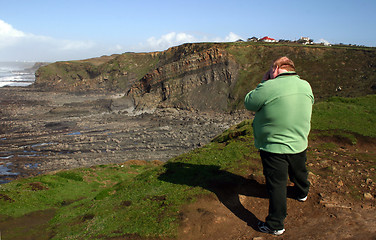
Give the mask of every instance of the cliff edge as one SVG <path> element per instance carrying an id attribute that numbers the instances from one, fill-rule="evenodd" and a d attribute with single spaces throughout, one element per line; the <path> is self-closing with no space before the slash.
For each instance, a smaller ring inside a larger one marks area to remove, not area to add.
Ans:
<path id="1" fill-rule="evenodd" d="M 376 48 L 307 46 L 286 44 L 248 43 L 202 43 L 186 44 L 168 49 L 162 52 L 140 53 L 127 53 L 77 61 L 58 62 L 39 68 L 36 74 L 35 86 L 56 91 L 103 91 L 120 92 L 125 94 L 124 101 L 117 106 L 144 111 L 152 110 L 158 107 L 173 107 L 186 109 L 223 111 L 227 112 L 243 108 L 243 100 L 246 93 L 257 85 L 264 73 L 275 58 L 285 55 L 293 59 L 297 67 L 297 73 L 311 84 L 317 101 L 333 96 L 353 97 L 374 94 L 376 90 Z"/>

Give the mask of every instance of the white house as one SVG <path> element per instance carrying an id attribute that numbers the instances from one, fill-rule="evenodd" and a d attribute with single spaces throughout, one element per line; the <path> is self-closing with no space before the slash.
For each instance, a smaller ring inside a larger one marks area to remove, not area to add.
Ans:
<path id="1" fill-rule="evenodd" d="M 313 40 L 308 37 L 302 37 L 296 42 L 301 43 L 305 45 L 309 44 L 313 44 Z"/>

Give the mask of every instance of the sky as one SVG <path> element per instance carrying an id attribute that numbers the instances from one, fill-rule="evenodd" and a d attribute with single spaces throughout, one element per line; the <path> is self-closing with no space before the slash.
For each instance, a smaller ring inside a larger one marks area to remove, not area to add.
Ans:
<path id="1" fill-rule="evenodd" d="M 194 0 L 187 1 L 177 0 L 118 0 L 0 0 L 0 61 L 59 61 L 83 59 L 127 52 L 142 52 L 163 51 L 170 47 L 193 42 L 231 42 L 239 39 L 246 40 L 254 36 L 260 38 L 267 36 L 277 39 L 296 40 L 302 37 L 308 37 L 317 42 L 322 42 L 352 44 L 376 47 L 376 0 L 290 0 L 281 1 L 243 0 Z"/>

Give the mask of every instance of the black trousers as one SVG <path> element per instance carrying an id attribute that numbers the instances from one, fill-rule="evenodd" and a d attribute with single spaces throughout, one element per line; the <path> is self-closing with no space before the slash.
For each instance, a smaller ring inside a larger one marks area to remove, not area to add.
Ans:
<path id="1" fill-rule="evenodd" d="M 287 215 L 287 181 L 289 176 L 290 181 L 294 183 L 294 190 L 297 197 L 305 197 L 308 193 L 310 184 L 308 180 L 308 172 L 306 166 L 306 150 L 297 154 L 277 154 L 264 151 L 260 151 L 266 183 L 269 196 L 269 212 L 265 222 L 271 229 L 280 230 L 284 228 L 284 220 Z"/>

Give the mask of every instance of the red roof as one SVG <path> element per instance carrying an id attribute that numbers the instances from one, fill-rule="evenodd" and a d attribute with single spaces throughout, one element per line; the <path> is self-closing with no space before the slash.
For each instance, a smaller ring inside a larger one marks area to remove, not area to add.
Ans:
<path id="1" fill-rule="evenodd" d="M 276 40 L 267 36 L 264 37 L 259 40 L 274 40 L 274 41 Z"/>

